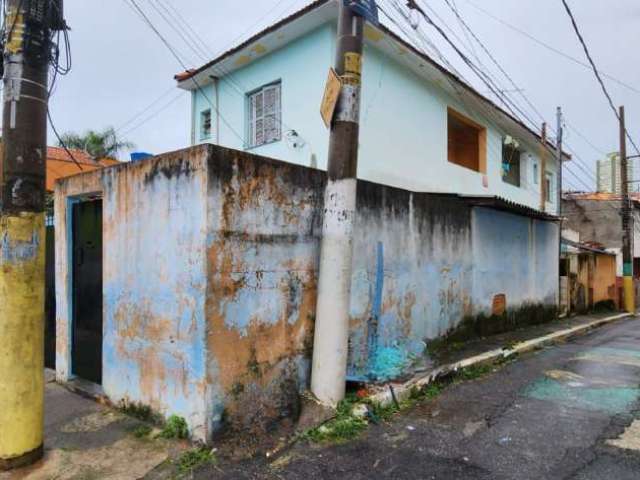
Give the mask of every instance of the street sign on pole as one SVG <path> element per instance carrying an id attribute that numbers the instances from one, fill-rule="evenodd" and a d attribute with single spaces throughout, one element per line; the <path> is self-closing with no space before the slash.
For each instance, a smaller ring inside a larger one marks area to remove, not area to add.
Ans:
<path id="1" fill-rule="evenodd" d="M 364 18 L 368 22 L 376 26 L 379 24 L 378 9 L 376 2 L 376 0 L 343 0 L 345 6 L 349 8 L 354 14 Z"/>
<path id="2" fill-rule="evenodd" d="M 327 80 L 321 107 L 321 115 L 326 126 L 330 128 L 341 91 L 342 83 L 334 68 L 331 67 Z"/>

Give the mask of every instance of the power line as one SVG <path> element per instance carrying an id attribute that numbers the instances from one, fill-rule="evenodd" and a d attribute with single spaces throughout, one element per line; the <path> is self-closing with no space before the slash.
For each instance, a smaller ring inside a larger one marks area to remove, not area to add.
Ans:
<path id="1" fill-rule="evenodd" d="M 78 162 L 61 137 L 58 132 L 53 121 L 49 108 L 47 108 L 47 116 L 51 127 L 60 145 L 65 151 L 73 161 L 76 165 L 82 171 L 83 169 L 79 162 Z"/>
<path id="2" fill-rule="evenodd" d="M 470 0 L 463 0 L 478 11 L 482 13 L 495 21 L 520 34 L 548 50 L 583 67 L 590 69 L 591 67 L 586 63 L 542 41 L 525 31 L 496 16 L 487 10 Z M 618 84 L 640 95 L 640 90 L 625 82 L 611 75 L 601 71 L 601 74 Z"/>
<path id="3" fill-rule="evenodd" d="M 566 0 L 561 0 L 570 19 L 574 30 L 581 44 L 587 58 L 607 100 L 617 119 L 620 121 L 620 115 L 604 83 L 587 46 L 578 26 L 575 18 Z M 640 151 L 626 128 L 625 129 L 625 134 L 637 152 L 640 154 Z"/>
<path id="4" fill-rule="evenodd" d="M 141 127 L 149 121 L 164 111 L 172 105 L 177 101 L 183 97 L 186 92 L 182 90 L 179 94 L 163 105 L 156 111 L 152 114 L 146 117 L 141 121 L 134 126 L 125 130 L 122 134 L 124 136 L 128 135 Z"/>
<path id="5" fill-rule="evenodd" d="M 167 48 L 183 69 L 187 71 L 188 69 L 182 60 L 180 56 L 169 42 L 161 33 L 141 8 L 135 0 L 124 0 L 128 5 L 130 4 L 143 20 L 162 42 Z M 240 140 L 243 145 L 245 144 L 245 140 L 224 117 L 219 110 L 217 105 L 215 105 L 204 91 L 195 77 L 191 77 L 191 80 L 203 97 L 211 106 L 223 122 L 236 137 Z"/>
<path id="6" fill-rule="evenodd" d="M 128 120 L 115 128 L 115 132 L 117 133 L 121 131 L 137 120 L 139 118 L 150 110 L 162 100 L 171 93 L 175 91 L 175 86 L 172 86 L 152 102 Z"/>

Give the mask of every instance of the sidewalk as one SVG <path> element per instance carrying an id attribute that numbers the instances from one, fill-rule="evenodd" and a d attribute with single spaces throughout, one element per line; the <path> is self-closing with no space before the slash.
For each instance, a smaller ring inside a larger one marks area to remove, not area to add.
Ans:
<path id="1" fill-rule="evenodd" d="M 45 388 L 45 458 L 31 467 L 10 472 L 0 473 L 0 480 L 39 480 L 96 479 L 125 480 L 141 478 L 148 472 L 187 446 L 174 441 L 152 439 L 150 434 L 141 439 L 136 436 L 136 429 L 145 423 L 71 392 L 53 382 L 52 376 L 49 371 Z"/>

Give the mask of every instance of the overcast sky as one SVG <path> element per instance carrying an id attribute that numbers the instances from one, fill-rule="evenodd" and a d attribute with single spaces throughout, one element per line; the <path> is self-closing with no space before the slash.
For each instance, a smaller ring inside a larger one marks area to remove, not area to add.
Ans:
<path id="1" fill-rule="evenodd" d="M 176 89 L 172 76 L 182 68 L 161 42 L 123 0 L 66 0 L 65 5 L 67 20 L 72 29 L 70 34 L 73 57 L 73 71 L 59 80 L 50 106 L 58 131 L 81 131 L 114 126 L 140 150 L 158 153 L 187 146 L 189 141 L 190 103 L 187 95 Z M 455 0 L 461 15 L 545 118 L 555 126 L 555 107 L 563 106 L 568 125 L 566 139 L 570 148 L 582 158 L 591 173 L 586 175 L 575 161 L 566 177 L 567 188 L 585 189 L 592 184 L 596 161 L 603 153 L 618 149 L 618 124 L 591 71 L 537 44 L 479 11 L 474 5 L 480 5 L 486 11 L 580 61 L 587 61 L 560 0 Z M 628 128 L 640 147 L 640 63 L 637 52 L 640 41 L 640 3 L 636 0 L 569 0 L 598 68 L 634 88 L 625 88 L 607 77 L 605 81 L 616 105 L 626 105 Z M 211 57 L 310 2 L 303 0 L 159 0 L 173 5 L 204 41 Z M 137 0 L 161 31 L 180 52 L 189 66 L 201 65 L 204 59 L 195 55 L 153 9 L 158 0 Z M 458 36 L 462 48 L 468 48 L 467 40 L 444 0 L 428 0 L 429 4 Z M 422 27 L 457 67 L 462 63 L 443 44 L 435 31 L 423 23 Z M 468 80 L 484 94 L 488 89 L 470 75 Z M 498 74 L 485 55 L 482 63 Z M 500 78 L 503 88 L 512 88 L 505 79 Z M 388 0 L 381 3 L 389 11 Z M 579 135 L 587 136 L 591 146 Z M 50 132 L 50 144 L 56 143 Z"/>

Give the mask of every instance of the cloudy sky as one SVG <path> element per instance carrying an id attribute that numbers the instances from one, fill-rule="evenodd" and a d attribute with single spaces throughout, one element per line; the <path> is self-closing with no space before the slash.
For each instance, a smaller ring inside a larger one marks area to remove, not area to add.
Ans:
<path id="1" fill-rule="evenodd" d="M 60 132 L 115 127 L 122 136 L 134 142 L 139 150 L 157 153 L 186 146 L 189 141 L 189 98 L 174 87 L 173 75 L 182 69 L 167 49 L 124 0 L 66 0 L 65 5 L 67 20 L 72 29 L 70 34 L 73 57 L 73 71 L 59 80 L 51 104 L 54 121 Z M 581 159 L 570 166 L 566 178 L 567 188 L 580 189 L 593 188 L 595 160 L 618 148 L 617 121 L 591 71 L 567 57 L 587 62 L 560 0 L 448 0 L 455 3 L 462 17 L 540 113 L 555 126 L 555 106 L 562 106 L 566 115 L 568 148 Z M 188 66 L 199 66 L 204 60 L 230 48 L 241 40 L 307 4 L 309 0 L 137 0 L 169 42 L 177 49 Z M 636 0 L 568 0 L 599 70 L 611 76 L 604 79 L 616 105 L 626 105 L 628 128 L 640 148 L 640 63 L 637 52 L 640 41 L 640 3 Z M 460 24 L 444 0 L 429 0 L 428 4 L 439 16 L 450 37 L 472 56 L 470 38 L 464 35 Z M 172 28 L 180 21 L 171 8 L 175 8 L 204 42 L 197 56 Z M 421 27 L 455 66 L 466 74 L 461 62 L 432 28 L 422 22 Z M 476 44 L 472 48 L 505 89 L 513 88 Z M 532 120 L 539 120 L 518 93 L 508 93 L 524 107 Z M 556 53 L 509 27 L 505 22 L 566 55 Z M 470 74 L 464 76 L 484 94 L 489 89 Z M 173 14 L 171 25 L 163 20 L 157 11 Z M 393 12 L 392 0 L 381 0 L 385 11 Z M 50 144 L 56 140 L 50 132 Z"/>

